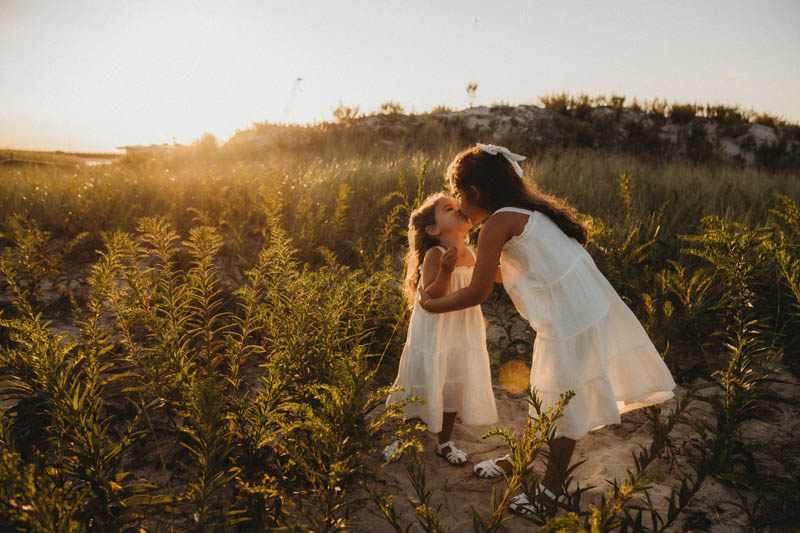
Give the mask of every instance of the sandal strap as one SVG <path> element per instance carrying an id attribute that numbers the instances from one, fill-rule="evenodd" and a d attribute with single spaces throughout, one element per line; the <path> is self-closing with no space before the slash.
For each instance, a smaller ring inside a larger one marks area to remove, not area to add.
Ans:
<path id="1" fill-rule="evenodd" d="M 522 493 L 512 498 L 510 506 L 512 511 L 525 515 L 533 515 L 541 509 L 542 501 L 529 501 L 525 494 Z M 557 496 L 541 483 L 537 483 L 535 490 L 536 495 L 542 495 L 554 502 L 563 503 L 566 499 L 564 494 Z"/>
<path id="2" fill-rule="evenodd" d="M 459 449 L 453 446 L 450 452 L 446 456 L 448 460 L 455 459 L 460 459 L 463 461 L 465 461 L 467 457 L 466 453 Z"/>
<path id="3" fill-rule="evenodd" d="M 509 506 L 511 510 L 517 513 L 525 515 L 531 515 L 535 514 L 539 510 L 533 502 L 532 504 L 524 494 L 518 494 L 517 496 L 513 497 Z"/>
<path id="4" fill-rule="evenodd" d="M 497 463 L 504 460 L 513 464 L 510 455 L 507 454 L 501 457 L 482 461 L 475 465 L 474 470 L 479 477 L 498 477 L 503 474 L 503 469 L 497 465 Z M 483 472 L 483 474 L 477 473 L 480 468 Z"/>
<path id="5" fill-rule="evenodd" d="M 456 447 L 452 440 L 447 442 L 437 445 L 437 449 L 440 455 L 443 455 L 451 463 L 455 460 L 459 460 L 458 463 L 462 463 L 466 461 L 467 457 L 466 453 Z M 448 446 L 450 451 L 446 454 L 443 454 L 442 450 Z"/>
<path id="6" fill-rule="evenodd" d="M 489 459 L 480 462 L 478 465 L 486 465 L 490 464 L 495 465 L 499 462 L 504 460 L 508 462 L 513 464 L 513 463 L 509 454 L 497 458 Z"/>
<path id="7" fill-rule="evenodd" d="M 545 486 L 541 483 L 537 483 L 537 487 L 539 494 L 543 494 L 552 500 L 556 502 L 562 502 L 565 500 L 565 496 L 563 494 L 558 496 L 556 495 Z"/>

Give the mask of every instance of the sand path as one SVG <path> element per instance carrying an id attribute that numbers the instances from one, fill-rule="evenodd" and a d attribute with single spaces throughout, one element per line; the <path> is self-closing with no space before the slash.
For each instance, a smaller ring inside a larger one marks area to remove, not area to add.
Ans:
<path id="1" fill-rule="evenodd" d="M 480 438 L 490 427 L 467 427 L 457 422 L 452 436 L 458 446 L 469 454 L 469 464 L 460 468 L 451 466 L 443 459 L 434 454 L 435 436 L 429 433 L 422 435 L 428 484 L 433 491 L 433 506 L 438 506 L 441 519 L 453 533 L 473 532 L 470 504 L 487 517 L 492 484 L 496 484 L 498 493 L 506 488 L 503 480 L 483 480 L 473 475 L 473 465 L 482 460 L 506 454 L 505 442 L 496 436 L 485 440 Z M 581 506 L 584 510 L 591 504 L 597 505 L 609 486 L 607 480 L 625 478 L 627 470 L 634 467 L 632 455 L 642 445 L 648 446 L 652 441 L 645 415 L 641 410 L 623 415 L 620 424 L 602 427 L 578 441 L 573 461 L 586 461 L 575 471 L 575 479 L 580 485 L 594 487 L 584 494 Z M 715 532 L 748 531 L 747 519 L 741 510 L 724 502 L 737 500 L 735 492 L 715 479 L 707 479 L 689 507 L 669 530 L 674 531 L 708 531 Z M 670 487 L 675 485 L 678 471 L 690 472 L 687 462 L 693 430 L 680 424 L 671 435 L 677 455 L 677 466 L 670 467 L 670 461 L 665 457 L 657 459 L 647 471 L 655 477 L 650 494 L 654 501 L 667 505 L 663 497 L 669 495 Z M 403 460 L 382 468 L 374 485 L 379 490 L 392 493 L 402 527 L 414 521 L 415 494 L 409 481 Z M 795 403 L 773 419 L 748 423 L 741 429 L 745 438 L 772 441 L 786 437 L 797 441 L 800 434 L 800 411 Z M 501 427 L 522 428 L 526 422 L 527 406 L 523 394 L 513 394 L 495 385 L 495 394 Z M 392 531 L 388 523 L 369 512 L 375 507 L 371 503 L 350 522 L 348 530 L 377 532 Z M 791 382 L 786 385 L 779 386 L 777 392 L 788 399 L 798 398 L 798 380 L 783 372 L 781 377 Z M 525 519 L 514 516 L 505 526 L 507 532 L 535 531 L 536 527 Z M 704 416 L 709 412 L 703 403 L 696 402 L 692 410 L 695 415 Z M 675 405 L 674 399 L 663 404 L 663 413 L 671 411 Z M 534 468 L 541 474 L 545 468 L 539 459 Z M 680 398 L 685 394 L 685 388 L 678 387 L 675 395 Z M 410 531 L 422 531 L 416 524 Z"/>

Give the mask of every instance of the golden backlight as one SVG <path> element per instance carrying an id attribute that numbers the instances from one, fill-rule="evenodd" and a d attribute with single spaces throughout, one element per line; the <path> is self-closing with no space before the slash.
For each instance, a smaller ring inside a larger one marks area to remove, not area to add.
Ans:
<path id="1" fill-rule="evenodd" d="M 530 368 L 525 364 L 517 360 L 509 360 L 500 367 L 498 379 L 502 387 L 509 392 L 514 393 L 519 393 L 525 390 L 530 384 Z"/>

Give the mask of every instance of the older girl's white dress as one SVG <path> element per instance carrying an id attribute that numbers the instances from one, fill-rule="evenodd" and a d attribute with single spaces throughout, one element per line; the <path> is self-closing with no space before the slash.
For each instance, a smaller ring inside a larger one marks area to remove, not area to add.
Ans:
<path id="1" fill-rule="evenodd" d="M 530 383 L 546 408 L 554 403 L 562 392 L 573 390 L 575 394 L 557 423 L 557 435 L 577 439 L 598 426 L 619 423 L 621 413 L 665 401 L 673 397 L 675 381 L 638 320 L 598 269 L 588 252 L 575 240 L 567 236 L 549 217 L 539 212 L 516 208 L 501 208 L 494 212 L 510 211 L 529 215 L 522 233 L 506 241 L 501 254 L 501 269 L 504 286 L 520 314 L 529 321 L 537 335 L 534 341 Z M 531 406 L 530 416 L 537 415 Z"/>
<path id="2" fill-rule="evenodd" d="M 429 431 L 436 433 L 441 432 L 443 412 L 457 412 L 462 422 L 468 425 L 485 425 L 497 423 L 497 415 L 492 389 L 489 358 L 486 346 L 485 326 L 480 306 L 475 306 L 462 310 L 438 314 L 430 313 L 421 308 L 417 297 L 411 316 L 405 345 L 401 357 L 395 385 L 404 388 L 389 395 L 387 404 L 412 396 L 421 397 L 426 403 L 413 402 L 406 405 L 403 410 L 409 417 L 419 417 L 428 427 Z M 470 284 L 473 266 L 457 266 L 453 271 L 450 284 L 450 292 L 466 287 Z M 474 250 L 467 248 L 475 256 Z"/>

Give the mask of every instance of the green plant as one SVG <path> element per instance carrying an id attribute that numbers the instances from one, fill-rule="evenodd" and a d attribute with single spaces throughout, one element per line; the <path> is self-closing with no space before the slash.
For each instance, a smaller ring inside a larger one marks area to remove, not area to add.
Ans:
<path id="1" fill-rule="evenodd" d="M 466 88 L 466 90 L 469 100 L 469 107 L 474 107 L 474 100 L 475 100 L 478 87 L 478 83 L 469 83 Z"/>
<path id="2" fill-rule="evenodd" d="M 426 469 L 423 457 L 421 444 L 417 441 L 413 443 L 406 443 L 404 450 L 408 478 L 416 494 L 418 503 L 414 509 L 416 522 L 426 533 L 447 533 L 448 529 L 439 516 L 439 508 L 433 508 L 431 503 L 433 491 L 427 487 Z M 397 533 L 407 533 L 414 523 L 408 523 L 404 529 L 398 519 L 391 494 L 379 495 L 372 492 L 372 498 L 379 510 L 376 514 L 388 522 Z"/>
<path id="3" fill-rule="evenodd" d="M 388 101 L 380 105 L 379 111 L 383 114 L 404 114 L 404 108 L 400 103 L 392 101 Z"/>
<path id="4" fill-rule="evenodd" d="M 693 104 L 674 104 L 670 107 L 669 118 L 675 123 L 684 125 L 690 123 L 696 117 L 697 107 Z"/>
<path id="5" fill-rule="evenodd" d="M 603 273 L 628 304 L 636 308 L 640 305 L 639 299 L 641 294 L 647 294 L 649 288 L 652 284 L 653 273 L 650 264 L 654 255 L 660 227 L 660 219 L 668 204 L 664 204 L 647 218 L 639 218 L 635 216 L 631 186 L 631 175 L 625 171 L 621 171 L 618 176 L 619 197 L 622 203 L 621 211 L 624 217 L 618 225 L 612 226 L 599 218 L 592 218 L 590 230 L 590 248 L 594 253 L 594 258 Z"/>
<path id="6" fill-rule="evenodd" d="M 777 267 L 780 283 L 778 290 L 778 300 L 776 316 L 776 327 L 781 333 L 784 339 L 785 350 L 787 354 L 797 353 L 796 348 L 800 342 L 800 210 L 795 202 L 786 195 L 776 195 L 783 205 L 781 209 L 775 209 L 770 212 L 779 220 L 773 227 L 771 239 L 764 241 L 765 248 L 774 258 Z M 798 361 L 791 359 L 790 363 L 797 365 Z"/>
<path id="7" fill-rule="evenodd" d="M 96 327 L 108 280 L 109 263 L 97 265 L 92 281 L 94 291 L 86 318 L 80 321 L 82 336 L 76 340 L 63 333 L 53 334 L 48 323 L 37 315 L 2 321 L 0 325 L 9 329 L 14 347 L 4 348 L 0 354 L 0 366 L 3 370 L 2 399 L 14 406 L 5 410 L 4 417 L 11 416 L 10 429 L 18 438 L 31 428 L 37 428 L 37 446 L 45 445 L 46 455 L 38 459 L 39 464 L 56 483 L 74 488 L 70 493 L 79 509 L 77 515 L 92 529 L 120 528 L 139 521 L 137 508 L 154 502 L 143 503 L 139 496 L 155 488 L 145 480 L 132 481 L 124 466 L 133 446 L 145 434 L 139 423 L 148 405 L 134 405 L 134 414 L 122 423 L 118 423 L 120 393 L 117 382 L 129 376 L 119 369 L 125 364 L 113 351 L 110 335 Z M 12 447 L 20 445 L 16 437 L 6 444 Z"/>
<path id="8" fill-rule="evenodd" d="M 231 483 L 239 473 L 239 468 L 231 464 L 235 434 L 226 422 L 224 400 L 212 377 L 193 383 L 194 388 L 187 392 L 191 396 L 188 400 L 189 410 L 185 413 L 187 424 L 179 428 L 184 437 L 179 443 L 188 451 L 190 460 L 182 465 L 183 474 L 186 478 L 186 490 L 181 500 L 189 504 L 193 531 L 221 531 L 232 525 L 247 521 L 246 510 L 231 504 L 229 495 Z"/>
<path id="9" fill-rule="evenodd" d="M 565 93 L 558 94 L 548 95 L 539 98 L 540 102 L 545 108 L 554 110 L 556 112 L 563 115 L 567 115 L 569 107 L 569 96 Z"/>
<path id="10" fill-rule="evenodd" d="M 574 395 L 573 390 L 562 393 L 556 402 L 544 409 L 542 402 L 530 387 L 527 392 L 527 401 L 536 413 L 519 437 L 508 429 L 494 429 L 483 437 L 497 435 L 508 443 L 513 469 L 510 475 L 506 476 L 507 487 L 498 499 L 495 487 L 492 487 L 489 516 L 485 518 L 472 506 L 474 531 L 489 532 L 500 531 L 502 526 L 509 518 L 506 513 L 514 494 L 520 489 L 530 501 L 535 501 L 533 488 L 537 482 L 536 476 L 527 470 L 527 466 L 541 454 L 547 459 L 551 455 L 544 449 L 552 450 L 556 432 L 557 421 Z M 555 509 L 550 509 L 529 518 L 535 523 L 542 524 L 551 517 Z M 571 482 L 571 472 L 581 464 L 577 463 L 563 473 L 565 487 Z M 585 489 L 579 489 L 570 495 L 570 500 L 578 506 L 580 499 L 580 495 Z"/>
<path id="11" fill-rule="evenodd" d="M 340 123 L 345 124 L 349 124 L 353 121 L 360 116 L 360 111 L 359 106 L 350 107 L 345 105 L 340 102 L 339 106 L 332 110 L 333 117 Z"/>
<path id="12" fill-rule="evenodd" d="M 70 482 L 60 486 L 53 479 L 36 468 L 34 464 L 26 463 L 20 455 L 0 446 L 0 479 L 4 480 L 0 488 L 0 522 L 6 530 L 15 532 L 34 531 L 50 531 L 60 533 L 68 533 L 82 531 L 79 520 L 79 498 L 74 494 L 75 488 Z"/>
<path id="13" fill-rule="evenodd" d="M 709 161 L 714 156 L 714 147 L 708 137 L 705 123 L 697 122 L 691 126 L 686 142 L 686 153 L 690 160 L 697 164 Z"/>

